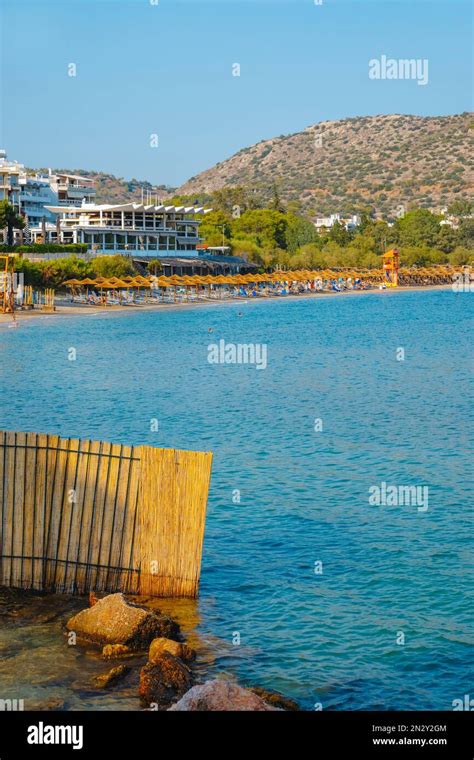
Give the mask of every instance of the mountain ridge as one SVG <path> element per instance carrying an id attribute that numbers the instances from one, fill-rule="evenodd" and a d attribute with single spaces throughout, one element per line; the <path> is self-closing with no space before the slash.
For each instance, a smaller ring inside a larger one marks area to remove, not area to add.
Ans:
<path id="1" fill-rule="evenodd" d="M 191 178 L 176 190 L 179 195 L 208 194 L 225 186 L 242 186 L 254 188 L 268 198 L 275 183 L 282 200 L 299 202 L 306 213 L 315 216 L 337 212 L 349 213 L 357 207 L 371 205 L 383 216 L 395 216 L 401 206 L 407 208 L 419 206 L 432 207 L 444 206 L 473 190 L 472 165 L 469 171 L 469 153 L 472 136 L 473 114 L 466 112 L 462 114 L 443 116 L 422 116 L 395 114 L 358 117 L 320 122 L 309 126 L 301 131 L 264 140 L 242 149 L 223 161 Z"/>

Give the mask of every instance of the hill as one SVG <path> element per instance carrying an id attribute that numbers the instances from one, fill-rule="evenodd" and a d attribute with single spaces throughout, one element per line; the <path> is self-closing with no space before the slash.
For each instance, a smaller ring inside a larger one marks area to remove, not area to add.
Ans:
<path id="1" fill-rule="evenodd" d="M 320 216 L 339 211 L 346 215 L 363 206 L 373 206 L 378 214 L 389 218 L 395 216 L 401 204 L 407 209 L 418 207 L 438 209 L 461 197 L 471 194 L 473 189 L 472 154 L 473 114 L 466 113 L 458 115 L 433 117 L 405 115 L 387 115 L 351 118 L 318 123 L 294 134 L 276 137 L 245 148 L 211 168 L 190 179 L 175 192 L 179 195 L 203 196 L 223 187 L 242 186 L 256 189 L 265 200 L 271 197 L 275 183 L 281 199 L 288 201 L 299 201 L 302 210 L 313 216 Z"/>

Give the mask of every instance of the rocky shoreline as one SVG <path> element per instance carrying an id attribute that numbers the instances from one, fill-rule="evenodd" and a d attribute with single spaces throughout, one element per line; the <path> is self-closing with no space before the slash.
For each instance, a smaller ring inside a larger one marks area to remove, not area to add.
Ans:
<path id="1" fill-rule="evenodd" d="M 127 677 L 131 688 L 135 688 L 141 708 L 147 710 L 199 711 L 256 711 L 299 710 L 298 704 L 276 692 L 271 692 L 258 687 L 246 688 L 226 678 L 218 678 L 199 683 L 193 668 L 197 653 L 185 642 L 178 623 L 156 608 L 151 610 L 127 598 L 120 592 L 99 597 L 90 593 L 90 605 L 70 618 L 65 625 L 65 634 L 70 645 L 93 648 L 107 664 L 115 663 L 112 667 L 93 677 L 91 688 L 111 690 Z M 37 709 L 62 709 L 60 705 L 50 704 Z M 146 664 L 142 665 L 144 655 L 148 656 Z"/>

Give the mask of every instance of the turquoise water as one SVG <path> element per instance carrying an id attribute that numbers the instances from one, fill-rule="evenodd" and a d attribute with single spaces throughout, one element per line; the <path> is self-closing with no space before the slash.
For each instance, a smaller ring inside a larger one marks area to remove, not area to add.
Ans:
<path id="1" fill-rule="evenodd" d="M 318 702 L 325 709 L 452 709 L 452 701 L 472 692 L 472 513 L 470 509 L 470 337 L 474 296 L 443 291 L 364 294 L 203 307 L 187 310 L 113 314 L 23 322 L 17 330 L 0 329 L 2 406 L 0 425 L 8 429 L 31 430 L 129 443 L 208 450 L 215 453 L 204 548 L 198 633 L 212 644 L 215 659 L 209 670 L 233 673 L 243 682 L 278 689 L 310 709 Z M 236 343 L 266 343 L 269 364 L 265 371 L 249 366 L 208 364 L 207 346 L 222 339 Z M 419 511 L 416 505 L 370 506 L 369 487 L 381 484 L 429 486 L 428 511 Z M 67 361 L 69 347 L 77 350 L 77 361 Z M 159 419 L 159 432 L 149 430 L 152 418 Z M 398 347 L 405 349 L 405 361 L 395 359 Z M 322 430 L 315 431 L 315 419 L 322 419 Z"/>

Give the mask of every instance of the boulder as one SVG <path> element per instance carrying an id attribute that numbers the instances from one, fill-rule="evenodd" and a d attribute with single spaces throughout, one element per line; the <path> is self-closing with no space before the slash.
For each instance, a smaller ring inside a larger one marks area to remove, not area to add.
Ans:
<path id="1" fill-rule="evenodd" d="M 177 637 L 179 632 L 179 626 L 167 616 L 149 611 L 126 601 L 122 593 L 115 593 L 97 601 L 93 606 L 81 611 L 70 619 L 66 625 L 67 629 L 75 632 L 78 638 L 90 642 L 101 645 L 110 644 L 122 644 L 136 650 L 146 648 L 154 638 L 162 636 L 172 639 Z"/>
<path id="2" fill-rule="evenodd" d="M 150 645 L 149 654 L 149 661 L 153 663 L 165 652 L 167 652 L 184 661 L 190 661 L 195 659 L 196 654 L 194 650 L 183 643 L 168 639 L 168 638 L 159 637 L 154 639 Z"/>
<path id="3" fill-rule="evenodd" d="M 109 644 L 104 646 L 102 652 L 102 657 L 105 659 L 111 659 L 123 657 L 130 657 L 133 653 L 131 649 L 127 646 L 122 644 Z"/>
<path id="4" fill-rule="evenodd" d="M 269 691 L 260 687 L 250 687 L 249 690 L 258 696 L 271 706 L 287 711 L 297 711 L 300 709 L 298 703 L 291 699 L 286 697 L 278 692 Z"/>
<path id="5" fill-rule="evenodd" d="M 92 680 L 94 687 L 99 688 L 106 688 L 112 686 L 130 672 L 130 668 L 124 665 L 115 667 L 105 673 L 97 675 Z"/>
<path id="6" fill-rule="evenodd" d="M 104 673 L 95 676 L 92 680 L 93 686 L 97 688 L 106 688 L 112 686 L 124 677 L 130 672 L 130 668 L 124 665 L 120 665 L 115 667 Z"/>
<path id="7" fill-rule="evenodd" d="M 149 662 L 141 669 L 139 692 L 142 704 L 148 706 L 155 704 L 166 709 L 174 701 L 184 695 L 192 687 L 192 677 L 190 669 L 179 659 L 164 651 L 161 655 L 157 655 L 154 662 Z"/>
<path id="8" fill-rule="evenodd" d="M 174 705 L 169 709 L 173 711 L 275 711 L 279 709 L 268 704 L 254 693 L 232 682 L 225 680 L 212 680 L 201 685 L 197 685 L 192 688 Z"/>

